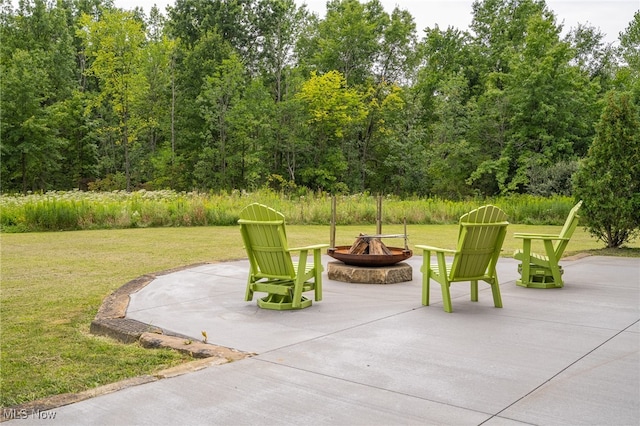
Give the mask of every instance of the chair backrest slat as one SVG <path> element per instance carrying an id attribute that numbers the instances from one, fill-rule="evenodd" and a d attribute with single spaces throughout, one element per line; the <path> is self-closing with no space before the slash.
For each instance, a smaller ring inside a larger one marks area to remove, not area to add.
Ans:
<path id="1" fill-rule="evenodd" d="M 577 213 L 583 203 L 580 200 L 571 210 L 567 218 L 559 235 L 561 239 L 554 242 L 554 251 L 557 259 L 561 258 L 568 244 L 569 240 L 572 236 L 578 224 L 579 216 Z"/>
<path id="2" fill-rule="evenodd" d="M 284 215 L 266 206 L 255 203 L 248 206 L 240 212 L 240 221 L 241 233 L 253 272 L 258 275 L 287 278 L 292 278 L 296 275 L 287 244 Z"/>
<path id="3" fill-rule="evenodd" d="M 461 217 L 457 253 L 454 258 L 450 274 L 451 279 L 480 277 L 492 272 L 495 268 L 506 233 L 507 222 L 505 213 L 497 207 L 489 205 L 481 207 L 466 214 Z"/>

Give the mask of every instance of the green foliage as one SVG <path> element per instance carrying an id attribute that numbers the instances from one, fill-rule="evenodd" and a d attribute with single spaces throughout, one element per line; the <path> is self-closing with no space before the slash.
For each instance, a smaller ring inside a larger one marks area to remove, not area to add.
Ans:
<path id="1" fill-rule="evenodd" d="M 619 50 L 624 64 L 617 70 L 616 77 L 616 87 L 622 91 L 629 91 L 633 93 L 636 105 L 640 105 L 640 10 L 635 13 L 633 18 L 624 32 L 619 35 L 620 45 Z"/>
<path id="2" fill-rule="evenodd" d="M 610 92 L 607 97 L 605 107 L 597 127 L 597 133 L 587 155 L 575 176 L 575 197 L 583 200 L 582 214 L 590 232 L 610 248 L 618 247 L 636 237 L 640 227 L 640 124 L 637 109 L 633 103 L 629 93 Z"/>
<path id="3" fill-rule="evenodd" d="M 362 101 L 362 94 L 355 90 L 346 86 L 346 78 L 335 70 L 322 75 L 318 75 L 314 72 L 309 80 L 305 82 L 297 96 L 307 115 L 307 122 L 313 142 L 313 148 L 308 154 L 310 160 L 306 169 L 301 173 L 305 184 L 311 188 L 338 192 L 342 191 L 345 185 L 338 185 L 348 167 L 345 154 L 341 147 L 347 137 L 352 136 L 347 131 L 361 124 L 368 113 Z"/>
<path id="4" fill-rule="evenodd" d="M 92 182 L 87 186 L 90 191 L 98 192 L 113 191 L 126 190 L 126 177 L 122 172 L 118 172 L 113 174 L 109 174 L 102 179 L 98 179 Z"/>
<path id="5" fill-rule="evenodd" d="M 151 227 L 218 226 L 236 225 L 240 210 L 252 202 L 259 202 L 273 207 L 282 212 L 290 224 L 329 224 L 331 219 L 331 201 L 328 193 L 304 191 L 276 175 L 272 175 L 269 180 L 272 189 L 265 189 L 252 193 L 236 191 L 216 194 L 210 193 L 162 191 L 62 192 L 8 196 L 0 196 L 0 229 L 5 232 L 54 231 L 64 230 Z M 437 198 L 401 198 L 389 195 L 384 198 L 383 221 L 389 224 L 437 224 L 456 223 L 461 215 L 481 204 L 492 203 L 507 212 L 512 223 L 538 224 L 561 224 L 572 206 L 572 198 L 557 196 L 546 198 L 522 195 L 489 199 L 470 199 L 463 201 L 453 201 Z M 376 196 L 366 193 L 351 195 L 345 194 L 337 196 L 337 223 L 343 225 L 375 223 Z"/>
<path id="6" fill-rule="evenodd" d="M 530 183 L 527 168 L 545 166 L 562 161 L 569 161 L 575 157 L 574 147 L 586 146 L 585 138 L 590 134 L 590 123 L 593 117 L 592 112 L 595 106 L 597 86 L 589 83 L 586 76 L 571 64 L 572 52 L 569 45 L 559 40 L 559 29 L 551 16 L 534 8 L 525 15 L 518 15 L 526 24 L 526 31 L 520 44 L 506 50 L 502 55 L 508 62 L 508 73 L 501 73 L 499 82 L 503 89 L 496 88 L 501 104 L 496 105 L 504 115 L 500 138 L 503 146 L 498 158 L 492 158 L 476 171 L 474 176 L 481 176 L 490 170 L 489 165 L 495 165 L 495 179 L 502 193 L 525 192 Z"/>
<path id="7" fill-rule="evenodd" d="M 143 45 L 146 37 L 142 24 L 133 13 L 116 10 L 108 10 L 98 19 L 86 14 L 81 17 L 80 22 L 82 29 L 78 31 L 78 36 L 82 39 L 86 54 L 93 59 L 85 74 L 95 77 L 100 84 L 101 90 L 93 100 L 91 108 L 99 108 L 105 105 L 113 114 L 115 118 L 111 126 L 124 150 L 124 168 L 126 179 L 126 189 L 131 190 L 131 152 L 135 148 L 139 133 L 147 124 L 137 107 L 144 102 L 143 98 L 148 91 L 148 81 L 144 72 Z"/>
<path id="8" fill-rule="evenodd" d="M 50 100 L 48 94 L 51 89 L 49 76 L 46 70 L 47 62 L 47 54 L 43 51 L 30 51 L 18 49 L 13 51 L 11 58 L 7 61 L 3 61 L 1 68 L 2 76 L 0 88 L 2 94 L 0 106 L 2 110 L 2 124 L 0 133 L 2 156 L 2 186 L 19 188 L 24 191 L 34 188 L 49 189 L 47 182 L 51 182 L 51 174 L 60 169 L 61 153 L 66 144 L 64 140 L 58 138 L 52 124 L 53 111 L 51 106 L 47 106 Z"/>
<path id="9" fill-rule="evenodd" d="M 528 171 L 528 179 L 529 183 L 527 189 L 528 193 L 536 196 L 549 197 L 555 195 L 572 196 L 572 184 L 571 179 L 578 167 L 578 163 L 575 161 L 568 162 L 564 160 L 546 167 L 535 164 L 531 165 Z"/>
<path id="10" fill-rule="evenodd" d="M 376 53 L 379 48 L 379 40 L 380 32 L 387 22 L 388 17 L 378 0 L 373 0 L 363 3 L 357 0 L 332 0 L 327 3 L 327 18 L 318 24 L 316 44 L 318 48 L 313 52 L 312 63 L 317 64 L 321 74 L 335 71 L 341 74 L 351 86 L 362 83 L 368 78 Z"/>
<path id="11" fill-rule="evenodd" d="M 573 164 L 586 154 L 601 107 L 601 99 L 608 88 L 632 92 L 637 104 L 640 94 L 637 54 L 640 14 L 636 14 L 621 37 L 619 49 L 602 43 L 603 33 L 582 24 L 560 39 L 562 17 L 555 16 L 542 0 L 474 2 L 469 33 L 453 28 L 417 28 L 410 13 L 397 7 L 389 14 L 378 0 L 331 0 L 322 19 L 292 0 L 223 1 L 179 0 L 163 16 L 156 7 L 147 18 L 140 9 L 129 13 L 114 7 L 110 0 L 83 2 L 23 0 L 15 7 L 5 2 L 0 17 L 1 106 L 2 110 L 0 180 L 3 192 L 81 189 L 172 189 L 178 191 L 254 191 L 267 185 L 269 175 L 280 175 L 298 192 L 322 190 L 337 193 L 377 192 L 461 200 L 467 197 L 566 191 L 566 176 L 554 164 Z M 553 189 L 536 179 L 540 173 L 553 175 Z M 124 188 L 116 177 L 125 176 Z"/>

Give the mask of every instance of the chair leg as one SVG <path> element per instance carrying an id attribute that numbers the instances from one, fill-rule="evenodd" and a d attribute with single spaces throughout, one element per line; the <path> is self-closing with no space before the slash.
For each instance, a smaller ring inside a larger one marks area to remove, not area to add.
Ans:
<path id="1" fill-rule="evenodd" d="M 321 262 L 321 250 L 317 249 L 319 250 L 314 250 L 314 295 L 315 301 L 322 301 L 322 273 L 324 269 Z"/>
<path id="2" fill-rule="evenodd" d="M 551 272 L 555 286 L 556 287 L 563 287 L 562 275 L 560 271 L 559 260 L 556 256 L 553 246 L 551 241 L 545 241 L 545 249 L 549 262 L 549 268 Z"/>
<path id="3" fill-rule="evenodd" d="M 494 302 L 494 306 L 497 308 L 503 308 L 501 296 L 498 279 L 497 280 L 497 277 L 492 280 L 494 281 L 490 283 Z"/>
<path id="4" fill-rule="evenodd" d="M 527 287 L 531 284 L 530 281 L 530 266 L 531 244 L 531 239 L 523 239 L 523 245 L 521 275 L 520 279 L 516 281 L 516 284 L 520 286 Z"/>
<path id="5" fill-rule="evenodd" d="M 441 284 L 441 288 L 443 301 L 443 308 L 445 312 L 452 313 L 452 306 L 449 287 L 450 287 L 450 283 L 447 281 L 443 282 L 445 283 L 439 283 Z"/>
<path id="6" fill-rule="evenodd" d="M 478 300 L 478 281 L 476 280 L 472 281 L 471 282 L 471 301 L 473 301 L 477 302 Z"/>
<path id="7" fill-rule="evenodd" d="M 252 275 L 250 274 L 247 284 L 245 295 L 245 301 L 250 301 L 253 299 L 252 280 Z"/>
<path id="8" fill-rule="evenodd" d="M 292 296 L 292 308 L 300 308 L 302 297 L 302 292 L 304 284 L 305 277 L 305 273 L 307 262 L 307 250 L 302 250 L 299 255 L 297 276 L 294 284 Z"/>
<path id="9" fill-rule="evenodd" d="M 292 308 L 295 309 L 301 308 L 301 304 L 305 298 L 303 297 L 302 292 L 304 284 L 304 277 L 299 275 L 296 280 L 292 289 L 291 298 L 292 304 Z"/>
<path id="10" fill-rule="evenodd" d="M 445 312 L 452 313 L 452 306 L 450 292 L 450 284 L 449 277 L 447 271 L 445 256 L 444 252 L 437 252 L 438 277 L 437 280 L 440 283 L 443 301 L 443 308 Z"/>
<path id="11" fill-rule="evenodd" d="M 422 283 L 422 306 L 429 306 L 430 299 L 429 294 L 430 296 L 430 267 L 428 263 L 423 266 Z"/>

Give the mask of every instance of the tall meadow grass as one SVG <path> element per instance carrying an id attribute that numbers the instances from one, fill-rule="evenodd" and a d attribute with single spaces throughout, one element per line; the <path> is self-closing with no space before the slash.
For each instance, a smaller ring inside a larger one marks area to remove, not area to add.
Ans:
<path id="1" fill-rule="evenodd" d="M 24 232 L 149 227 L 220 226 L 236 224 L 240 210 L 252 202 L 263 203 L 283 213 L 290 224 L 309 224 L 328 225 L 331 220 L 331 195 L 323 193 L 309 193 L 304 196 L 292 197 L 266 190 L 251 193 L 240 191 L 221 193 L 178 192 L 169 190 L 155 191 L 140 191 L 132 192 L 119 191 L 107 192 L 55 191 L 22 195 L 0 195 L 0 231 L 5 232 Z M 446 224 L 456 223 L 461 215 L 484 204 L 493 204 L 503 209 L 513 224 L 557 225 L 562 224 L 574 202 L 570 197 L 546 198 L 522 195 L 497 198 L 456 201 L 433 198 L 401 198 L 394 196 L 384 196 L 382 202 L 382 223 L 389 224 Z M 361 194 L 336 196 L 336 221 L 338 225 L 372 224 L 377 220 L 377 195 Z"/>

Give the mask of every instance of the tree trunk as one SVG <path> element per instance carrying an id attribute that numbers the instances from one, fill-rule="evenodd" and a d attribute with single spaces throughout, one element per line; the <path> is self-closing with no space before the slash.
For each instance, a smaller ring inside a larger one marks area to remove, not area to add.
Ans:
<path id="1" fill-rule="evenodd" d="M 131 184 L 130 163 L 130 159 L 128 141 L 128 130 L 127 125 L 125 120 L 123 131 L 123 139 L 125 158 L 125 164 L 126 186 L 126 191 L 129 192 L 131 191 Z"/>
<path id="2" fill-rule="evenodd" d="M 21 153 L 21 164 L 22 184 L 22 188 L 23 194 L 27 194 L 27 182 L 26 161 L 26 154 L 23 150 Z"/>

